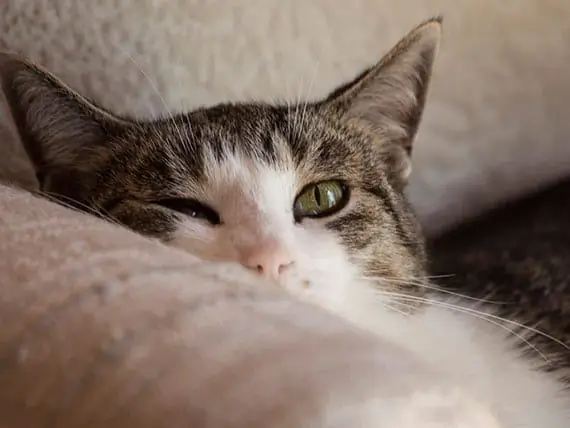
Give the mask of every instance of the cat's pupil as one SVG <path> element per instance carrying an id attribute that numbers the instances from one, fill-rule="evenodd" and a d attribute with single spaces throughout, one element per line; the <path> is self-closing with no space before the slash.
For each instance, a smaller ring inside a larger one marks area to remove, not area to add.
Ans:
<path id="1" fill-rule="evenodd" d="M 317 204 L 317 206 L 321 206 L 321 193 L 319 187 L 320 186 L 314 186 L 314 194 L 315 200 Z"/>

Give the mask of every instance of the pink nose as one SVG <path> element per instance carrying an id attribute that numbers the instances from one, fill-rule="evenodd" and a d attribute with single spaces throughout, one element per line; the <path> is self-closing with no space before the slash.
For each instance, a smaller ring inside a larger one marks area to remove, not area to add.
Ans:
<path id="1" fill-rule="evenodd" d="M 258 246 L 248 251 L 242 252 L 242 265 L 257 272 L 268 279 L 277 280 L 286 268 L 293 263 L 293 258 L 290 252 L 282 246 L 273 242 L 269 242 Z"/>

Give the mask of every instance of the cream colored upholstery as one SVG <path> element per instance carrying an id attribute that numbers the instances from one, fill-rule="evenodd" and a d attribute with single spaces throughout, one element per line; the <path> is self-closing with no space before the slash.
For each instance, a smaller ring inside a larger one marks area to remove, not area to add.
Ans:
<path id="1" fill-rule="evenodd" d="M 410 394 L 412 381 L 421 383 L 414 360 L 407 361 L 388 344 L 383 344 L 312 307 L 293 301 L 276 287 L 252 287 L 250 283 L 222 279 L 234 275 L 213 270 L 184 253 L 169 248 L 102 221 L 75 212 L 23 192 L 0 186 L 0 424 L 1 428 L 136 428 L 184 427 L 201 428 L 289 428 L 294 427 L 337 428 L 359 425 L 367 402 L 389 389 L 394 394 Z M 411 373 L 408 380 L 396 378 L 396 372 L 385 361 L 397 361 L 398 369 Z"/>

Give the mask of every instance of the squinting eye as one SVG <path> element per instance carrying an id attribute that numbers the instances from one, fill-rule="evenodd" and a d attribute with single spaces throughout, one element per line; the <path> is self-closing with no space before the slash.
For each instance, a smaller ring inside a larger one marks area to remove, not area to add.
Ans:
<path id="1" fill-rule="evenodd" d="M 295 201 L 293 210 L 296 221 L 307 217 L 312 218 L 323 217 L 334 214 L 344 208 L 348 202 L 349 192 L 348 188 L 343 182 L 331 180 L 308 185 L 300 192 Z"/>
<path id="2" fill-rule="evenodd" d="M 153 203 L 178 212 L 193 218 L 206 220 L 213 225 L 218 225 L 221 223 L 219 214 L 214 210 L 206 205 L 194 199 L 174 198 L 164 199 L 152 202 Z"/>

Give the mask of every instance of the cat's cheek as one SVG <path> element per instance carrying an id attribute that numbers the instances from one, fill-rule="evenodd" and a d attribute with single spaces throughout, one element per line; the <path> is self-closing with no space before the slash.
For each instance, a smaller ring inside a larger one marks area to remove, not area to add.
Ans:
<path id="1" fill-rule="evenodd" d="M 301 228 L 295 231 L 295 263 L 283 273 L 280 283 L 287 291 L 300 298 L 330 310 L 337 312 L 339 307 L 343 305 L 349 294 L 350 287 L 358 278 L 358 269 L 350 262 L 345 250 L 336 237 L 326 230 L 306 229 Z"/>

